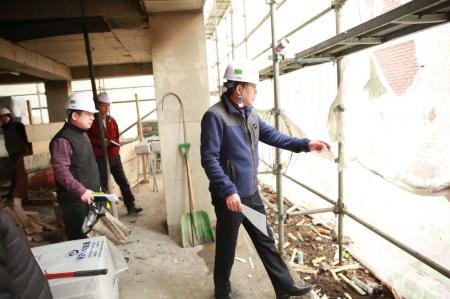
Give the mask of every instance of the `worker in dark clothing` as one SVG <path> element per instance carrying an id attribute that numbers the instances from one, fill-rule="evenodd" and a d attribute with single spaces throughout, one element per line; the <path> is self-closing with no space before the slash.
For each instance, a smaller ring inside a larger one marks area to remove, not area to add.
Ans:
<path id="1" fill-rule="evenodd" d="M 5 299 L 14 299 L 18 298 L 25 299 L 53 299 L 48 282 L 22 234 L 17 229 L 15 224 L 5 213 L 0 210 L 0 298 Z"/>
<path id="2" fill-rule="evenodd" d="M 121 191 L 128 214 L 132 214 L 136 215 L 142 211 L 142 208 L 135 206 L 135 198 L 131 190 L 130 185 L 125 175 L 120 156 L 120 137 L 117 123 L 115 119 L 109 115 L 111 105 L 112 101 L 107 93 L 103 92 L 98 95 L 99 105 L 99 115 L 104 128 L 110 171 L 119 187 Z M 95 118 L 91 128 L 87 132 L 91 142 L 97 162 L 100 173 L 102 189 L 104 190 L 108 190 L 106 173 L 105 169 L 106 167 L 101 146 L 101 140 L 99 134 L 99 124 Z"/>
<path id="3" fill-rule="evenodd" d="M 100 178 L 97 165 L 90 141 L 85 131 L 91 127 L 94 119 L 94 115 L 97 111 L 91 94 L 87 92 L 76 92 L 70 96 L 66 107 L 68 119 L 61 130 L 54 137 L 50 143 L 50 149 L 57 191 L 57 199 L 62 210 L 65 227 L 68 240 L 81 239 L 87 237 L 82 232 L 82 227 L 85 216 L 88 214 L 88 207 L 93 198 L 93 192 L 97 192 L 101 191 Z"/>
<path id="4" fill-rule="evenodd" d="M 13 169 L 13 174 L 12 174 L 10 190 L 8 196 L 10 199 L 14 197 L 20 197 L 25 203 L 28 199 L 27 186 L 27 178 L 25 172 L 23 157 L 27 155 L 31 154 L 31 145 L 28 141 L 24 125 L 21 122 L 14 120 L 8 108 L 2 107 L 0 110 L 0 119 L 2 126 L 5 142 L 5 146 L 9 156 Z"/>
<path id="5" fill-rule="evenodd" d="M 256 94 L 256 87 L 259 81 L 259 73 L 249 60 L 231 62 L 226 69 L 224 77 L 227 91 L 222 94 L 220 102 L 214 105 L 204 114 L 201 125 L 201 159 L 202 165 L 210 181 L 210 190 L 217 219 L 216 232 L 216 246 L 214 270 L 215 298 L 232 299 L 231 288 L 229 279 L 234 260 L 239 228 L 242 223 L 249 235 L 265 267 L 274 288 L 277 298 L 286 298 L 307 294 L 311 289 L 310 285 L 297 285 L 292 278 L 286 265 L 275 247 L 275 241 L 271 229 L 267 226 L 269 237 L 262 233 L 245 218 L 241 211 L 241 203 L 245 204 L 259 212 L 265 214 L 265 209 L 258 191 L 257 172 L 259 159 L 258 154 L 258 142 L 260 141 L 270 145 L 295 152 L 320 151 L 331 147 L 323 141 L 298 138 L 286 136 L 264 122 L 252 108 L 252 104 Z"/>

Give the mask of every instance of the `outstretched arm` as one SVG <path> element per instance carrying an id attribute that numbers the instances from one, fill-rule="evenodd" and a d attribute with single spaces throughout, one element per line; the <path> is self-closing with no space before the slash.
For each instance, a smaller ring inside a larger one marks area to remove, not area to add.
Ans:
<path id="1" fill-rule="evenodd" d="M 310 140 L 307 138 L 301 138 L 291 137 L 284 134 L 280 132 L 273 127 L 264 122 L 261 118 L 259 118 L 260 132 L 259 139 L 260 141 L 269 145 L 298 153 L 303 151 L 306 152 L 310 151 L 309 146 Z"/>

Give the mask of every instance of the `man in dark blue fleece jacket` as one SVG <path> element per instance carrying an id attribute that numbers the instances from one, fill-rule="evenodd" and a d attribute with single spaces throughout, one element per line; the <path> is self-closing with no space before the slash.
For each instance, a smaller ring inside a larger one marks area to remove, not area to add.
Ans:
<path id="1" fill-rule="evenodd" d="M 286 136 L 264 122 L 252 108 L 252 104 L 256 95 L 256 87 L 259 80 L 258 70 L 253 66 L 251 61 L 244 60 L 231 62 L 226 69 L 224 77 L 227 91 L 222 94 L 220 102 L 214 105 L 204 114 L 201 125 L 201 159 L 202 165 L 210 181 L 210 190 L 217 219 L 216 232 L 216 246 L 214 272 L 215 297 L 222 299 L 232 299 L 231 288 L 229 279 L 234 260 L 239 228 L 242 223 L 249 235 L 264 265 L 273 285 L 277 298 L 286 298 L 307 294 L 311 289 L 310 285 L 297 286 L 291 276 L 288 269 L 277 250 L 271 229 L 268 227 L 269 237 L 263 234 L 245 218 L 241 212 L 241 202 L 258 211 L 265 214 L 265 210 L 258 191 L 257 172 L 259 159 L 258 154 L 258 142 L 260 141 L 270 145 L 295 152 L 319 151 L 331 148 L 328 144 L 319 140 L 310 140 L 306 138 L 297 138 Z"/>

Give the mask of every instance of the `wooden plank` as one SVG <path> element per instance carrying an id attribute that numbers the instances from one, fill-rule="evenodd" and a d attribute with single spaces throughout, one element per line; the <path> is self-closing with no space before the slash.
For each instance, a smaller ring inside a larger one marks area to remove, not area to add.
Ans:
<path id="1" fill-rule="evenodd" d="M 353 263 L 355 264 L 350 264 L 335 268 L 331 269 L 330 271 L 337 273 L 338 272 L 346 270 L 356 270 L 360 268 L 360 264 L 358 263 Z"/>
<path id="2" fill-rule="evenodd" d="M 42 226 L 43 227 L 49 230 L 53 231 L 57 230 L 57 227 L 46 222 L 37 217 L 33 216 L 31 216 L 31 221 Z"/>
<path id="3" fill-rule="evenodd" d="M 36 223 L 32 220 L 31 219 L 30 223 L 33 228 L 35 233 L 42 233 L 43 231 L 43 226 L 42 226 L 37 223 Z"/>
<path id="4" fill-rule="evenodd" d="M 321 261 L 327 260 L 326 259 L 326 257 L 324 256 L 320 257 L 319 257 L 312 260 L 313 265 L 317 267 Z"/>
<path id="5" fill-rule="evenodd" d="M 348 284 L 352 287 L 361 295 L 366 295 L 366 293 L 352 281 L 347 278 L 343 273 L 339 273 L 339 275 L 337 275 L 341 278 Z"/>
<path id="6" fill-rule="evenodd" d="M 28 217 L 25 213 L 22 207 L 20 198 L 14 198 L 13 201 L 13 210 L 15 213 L 17 217 L 23 226 L 26 233 L 27 234 L 32 234 L 36 232 L 34 228 L 31 223 L 30 219 Z"/>
<path id="7" fill-rule="evenodd" d="M 316 275 L 318 274 L 318 270 L 307 266 L 297 265 L 299 264 L 294 264 L 290 263 L 291 268 L 295 271 Z"/>

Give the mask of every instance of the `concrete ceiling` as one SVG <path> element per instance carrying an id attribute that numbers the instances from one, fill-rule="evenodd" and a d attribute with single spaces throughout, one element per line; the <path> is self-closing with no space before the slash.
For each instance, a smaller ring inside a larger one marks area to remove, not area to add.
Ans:
<path id="1" fill-rule="evenodd" d="M 151 40 L 149 24 L 148 20 L 152 14 L 160 13 L 190 11 L 202 11 L 205 0 L 84 0 L 84 10 L 86 19 L 82 18 L 80 1 L 72 0 L 1 0 L 0 5 L 0 71 L 0 83 L 5 82 L 1 79 L 7 76 L 9 81 L 17 76 L 17 72 L 28 76 L 28 78 L 40 78 L 50 80 L 71 80 L 71 69 L 76 68 L 80 73 L 80 67 L 86 67 L 87 63 L 81 22 L 85 21 L 89 34 L 92 52 L 93 63 L 96 67 L 118 65 L 151 65 Z M 152 67 L 137 67 L 133 69 L 148 70 Z"/>

